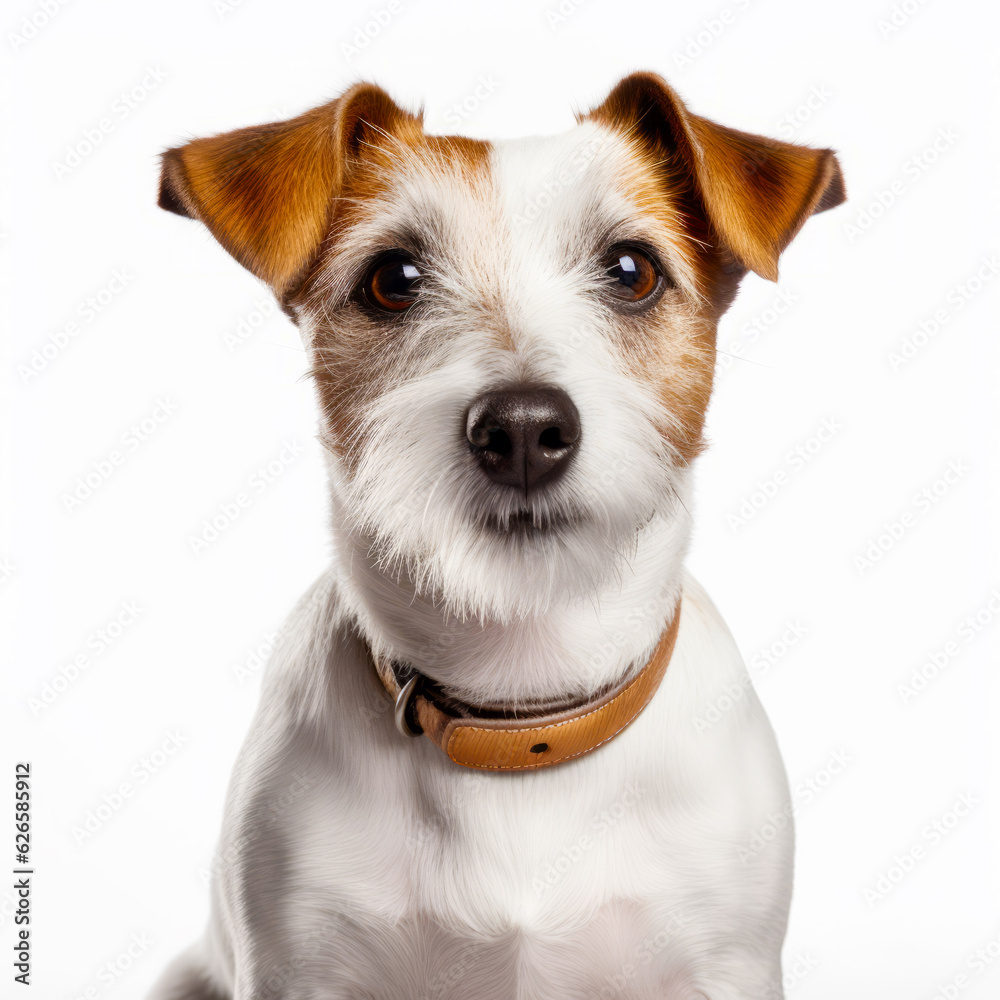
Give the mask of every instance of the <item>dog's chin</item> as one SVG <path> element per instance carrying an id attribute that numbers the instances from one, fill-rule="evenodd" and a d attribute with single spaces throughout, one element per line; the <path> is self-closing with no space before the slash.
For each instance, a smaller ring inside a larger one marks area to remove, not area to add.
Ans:
<path id="1" fill-rule="evenodd" d="M 401 546 L 390 536 L 377 533 L 356 538 L 368 569 L 461 620 L 508 621 L 543 614 L 569 601 L 598 595 L 621 574 L 622 561 L 633 554 L 642 522 L 613 525 L 599 524 L 578 513 L 521 508 L 499 512 L 479 513 L 459 529 L 430 540 L 418 548 Z"/>

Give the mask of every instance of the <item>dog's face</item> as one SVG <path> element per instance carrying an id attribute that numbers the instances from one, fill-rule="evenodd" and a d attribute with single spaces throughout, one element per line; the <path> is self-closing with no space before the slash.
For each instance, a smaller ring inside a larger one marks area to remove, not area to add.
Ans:
<path id="1" fill-rule="evenodd" d="M 712 380 L 716 323 L 748 268 L 773 279 L 778 255 L 808 216 L 843 199 L 834 155 L 735 132 L 689 114 L 661 79 L 640 73 L 621 82 L 604 103 L 563 135 L 498 143 L 425 135 L 420 120 L 399 108 L 379 89 L 365 84 L 297 119 L 193 142 L 165 155 L 161 205 L 204 221 L 229 251 L 272 287 L 303 330 L 323 408 L 323 434 L 334 461 L 333 488 L 338 527 L 352 538 L 369 563 L 465 615 L 503 617 L 545 609 L 555 596 L 592 593 L 618 573 L 644 526 L 659 517 L 686 534 L 684 499 L 690 463 L 699 450 Z"/>

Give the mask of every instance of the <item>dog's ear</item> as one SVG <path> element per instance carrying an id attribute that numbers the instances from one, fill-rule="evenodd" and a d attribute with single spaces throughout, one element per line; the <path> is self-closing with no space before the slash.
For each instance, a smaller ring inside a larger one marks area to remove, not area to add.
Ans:
<path id="1" fill-rule="evenodd" d="M 771 280 L 778 280 L 778 257 L 810 215 L 840 205 L 846 198 L 838 159 L 830 149 L 814 149 L 734 130 L 690 113 L 675 92 L 657 74 L 636 72 L 620 81 L 601 105 L 584 116 L 628 135 L 661 163 L 664 159 L 689 175 L 701 197 L 708 219 L 718 238 L 742 265 Z"/>
<path id="2" fill-rule="evenodd" d="M 159 200 L 161 208 L 202 221 L 225 249 L 246 268 L 270 285 L 280 297 L 295 288 L 313 260 L 327 231 L 333 202 L 352 163 L 370 156 L 374 150 L 408 132 L 422 133 L 421 119 L 399 108 L 383 89 L 362 82 L 330 102 L 287 121 L 251 127 L 189 142 L 163 153 Z"/>

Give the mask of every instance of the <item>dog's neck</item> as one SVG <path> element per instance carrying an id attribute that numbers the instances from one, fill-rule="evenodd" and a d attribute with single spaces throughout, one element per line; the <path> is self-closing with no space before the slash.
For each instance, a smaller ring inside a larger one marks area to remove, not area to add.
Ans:
<path id="1" fill-rule="evenodd" d="M 409 575 L 386 575 L 370 557 L 370 542 L 343 528 L 335 530 L 336 554 L 341 584 L 363 636 L 378 653 L 409 665 L 444 685 L 451 694 L 475 705 L 501 705 L 512 708 L 554 705 L 592 694 L 619 681 L 632 666 L 644 662 L 663 631 L 679 596 L 689 532 L 688 514 L 682 509 L 680 518 L 675 510 L 669 519 L 655 518 L 637 533 L 635 546 L 617 565 L 600 591 L 553 604 L 542 612 L 506 621 L 460 618 L 446 610 L 442 602 L 418 593 Z"/>

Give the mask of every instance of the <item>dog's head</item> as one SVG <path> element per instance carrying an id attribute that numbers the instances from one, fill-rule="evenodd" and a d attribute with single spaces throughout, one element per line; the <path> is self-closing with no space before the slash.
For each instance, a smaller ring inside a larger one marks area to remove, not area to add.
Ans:
<path id="1" fill-rule="evenodd" d="M 779 254 L 809 216 L 844 200 L 840 172 L 834 154 L 738 132 L 691 114 L 660 77 L 638 73 L 619 82 L 607 99 L 563 135 L 495 143 L 425 134 L 420 119 L 397 106 L 382 89 L 365 83 L 294 119 L 190 142 L 164 154 L 160 206 L 202 221 L 237 260 L 269 285 L 303 331 L 322 402 L 324 439 L 333 457 L 337 526 L 358 543 L 371 564 L 464 613 L 505 617 L 543 609 L 555 595 L 590 592 L 619 573 L 645 524 L 664 518 L 686 533 L 684 499 L 689 464 L 699 451 L 714 369 L 716 324 L 748 269 L 774 280 Z"/>

